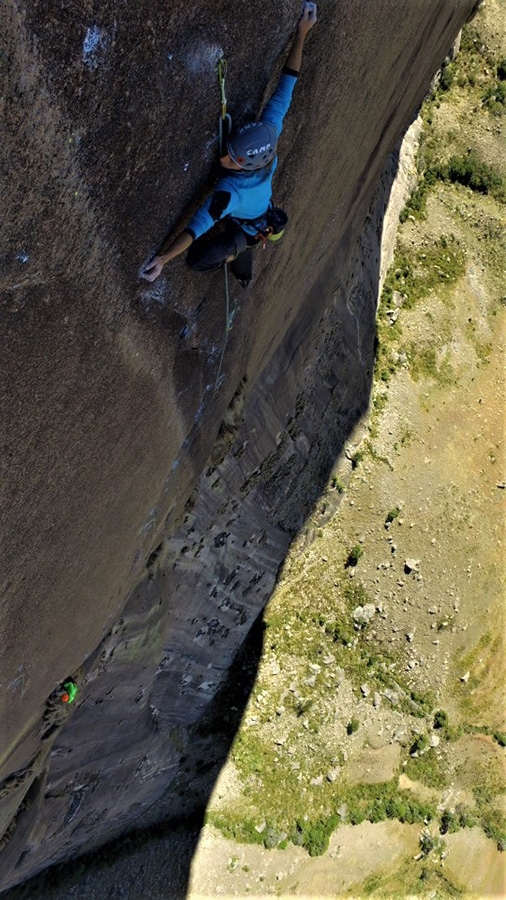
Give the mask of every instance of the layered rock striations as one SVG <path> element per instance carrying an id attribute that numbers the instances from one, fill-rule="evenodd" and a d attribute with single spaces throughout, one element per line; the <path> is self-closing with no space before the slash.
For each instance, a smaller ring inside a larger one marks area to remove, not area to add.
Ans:
<path id="1" fill-rule="evenodd" d="M 228 101 L 237 121 L 256 112 L 281 67 L 298 10 L 292 3 L 241 5 L 220 2 L 128 4 L 105 0 L 95 12 L 89 4 L 6 0 L 2 5 L 2 61 L 6 74 L 2 176 L 2 564 L 0 708 L 0 888 L 6 888 L 57 862 L 160 815 L 176 815 L 206 801 L 195 779 L 197 755 L 213 752 L 212 724 L 197 732 L 239 649 L 268 600 L 287 547 L 314 504 L 331 467 L 368 406 L 373 361 L 382 218 L 396 164 L 392 153 L 474 2 L 459 0 L 400 2 L 350 2 L 322 5 L 318 26 L 308 39 L 302 73 L 282 138 L 275 198 L 289 212 L 290 226 L 281 245 L 257 255 L 255 283 L 248 293 L 232 288 L 233 328 L 227 333 L 222 274 L 199 278 L 178 259 L 153 286 L 139 280 L 138 271 L 210 182 L 219 109 L 216 62 L 222 52 L 229 60 Z M 74 705 L 62 705 L 57 689 L 71 675 L 80 688 Z"/>

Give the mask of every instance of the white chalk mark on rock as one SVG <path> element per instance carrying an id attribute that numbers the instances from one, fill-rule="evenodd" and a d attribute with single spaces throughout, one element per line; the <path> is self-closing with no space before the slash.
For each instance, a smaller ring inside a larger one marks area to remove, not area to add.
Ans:
<path id="1" fill-rule="evenodd" d="M 206 45 L 204 44 L 195 49 L 186 59 L 186 63 L 189 70 L 193 75 L 198 75 L 207 74 L 215 71 L 218 59 L 223 56 L 223 49 L 217 45 Z"/>
<path id="2" fill-rule="evenodd" d="M 141 300 L 144 306 L 147 307 L 154 303 L 164 306 L 167 299 L 167 281 L 163 278 L 159 278 L 150 288 L 142 292 L 141 296 Z"/>
<path id="3" fill-rule="evenodd" d="M 83 62 L 91 69 L 97 68 L 101 61 L 101 57 L 105 54 L 109 41 L 106 31 L 95 25 L 88 28 L 83 43 Z"/>

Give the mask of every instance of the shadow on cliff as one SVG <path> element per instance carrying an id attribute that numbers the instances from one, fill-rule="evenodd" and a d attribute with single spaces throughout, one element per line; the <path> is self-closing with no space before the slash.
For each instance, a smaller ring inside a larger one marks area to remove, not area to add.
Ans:
<path id="1" fill-rule="evenodd" d="M 111 897 L 145 898 L 147 889 L 151 898 L 183 900 L 187 895 L 192 860 L 204 821 L 206 806 L 200 806 L 191 813 L 160 821 L 150 827 L 132 831 L 95 851 L 47 869 L 41 874 L 2 894 L 5 900 L 60 900 L 73 897 L 78 888 L 80 900 Z M 220 770 L 227 758 L 255 681 L 263 646 L 264 623 L 259 615 L 230 668 L 226 681 L 201 718 L 194 726 L 189 737 L 196 752 L 194 766 L 182 766 L 180 784 L 173 789 L 182 794 L 198 783 L 198 794 L 210 796 Z"/>

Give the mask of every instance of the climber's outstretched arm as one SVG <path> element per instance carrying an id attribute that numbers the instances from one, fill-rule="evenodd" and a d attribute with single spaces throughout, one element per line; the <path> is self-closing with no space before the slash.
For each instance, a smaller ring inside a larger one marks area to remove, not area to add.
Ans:
<path id="1" fill-rule="evenodd" d="M 193 238 L 188 232 L 184 231 L 171 242 L 165 251 L 156 255 L 141 274 L 141 277 L 152 283 L 160 274 L 165 264 L 188 249 L 193 242 Z"/>
<path id="2" fill-rule="evenodd" d="M 186 225 L 185 230 L 174 239 L 167 239 L 157 254 L 140 276 L 149 281 L 154 281 L 160 274 L 165 264 L 188 249 L 193 242 L 207 232 L 221 219 L 227 216 L 228 211 L 233 201 L 232 192 L 217 190 L 209 197 L 204 202 Z"/>
<path id="3" fill-rule="evenodd" d="M 302 12 L 298 23 L 295 37 L 288 57 L 286 61 L 286 68 L 298 73 L 301 67 L 303 47 L 307 34 L 316 23 L 317 19 L 317 5 L 313 2 L 304 2 L 302 8 Z"/>
<path id="4" fill-rule="evenodd" d="M 281 73 L 277 88 L 266 105 L 261 117 L 262 121 L 273 125 L 280 136 L 285 116 L 291 104 L 292 94 L 301 66 L 304 43 L 308 33 L 317 22 L 317 10 L 316 3 L 304 2 L 297 26 L 296 34 L 287 59 Z"/>

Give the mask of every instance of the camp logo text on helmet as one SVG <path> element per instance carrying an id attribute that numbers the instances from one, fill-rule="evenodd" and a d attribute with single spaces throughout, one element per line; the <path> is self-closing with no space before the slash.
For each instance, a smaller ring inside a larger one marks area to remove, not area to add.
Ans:
<path id="1" fill-rule="evenodd" d="M 247 151 L 247 156 L 254 156 L 258 154 L 260 154 L 271 151 L 271 145 L 269 142 L 268 144 L 258 148 L 254 148 Z"/>
<path id="2" fill-rule="evenodd" d="M 232 133 L 228 141 L 228 151 L 231 159 L 243 169 L 252 170 L 261 168 L 269 164 L 275 158 L 278 139 L 277 129 L 269 123 L 253 122 L 245 125 L 237 131 Z"/>

